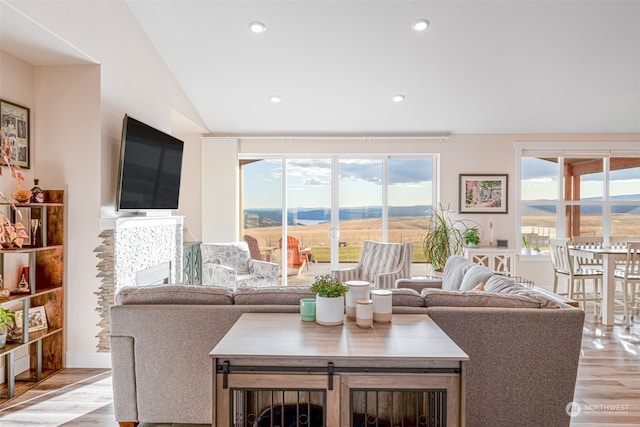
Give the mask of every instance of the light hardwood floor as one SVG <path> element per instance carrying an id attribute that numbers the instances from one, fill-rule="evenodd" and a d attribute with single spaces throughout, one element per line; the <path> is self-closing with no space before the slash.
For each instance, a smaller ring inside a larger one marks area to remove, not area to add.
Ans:
<path id="1" fill-rule="evenodd" d="M 580 413 L 572 418 L 571 426 L 579 427 L 640 426 L 640 317 L 636 319 L 631 329 L 626 329 L 620 316 L 616 316 L 616 326 L 603 326 L 595 322 L 589 310 L 585 323 L 580 363 L 574 401 L 579 404 Z M 0 407 L 0 427 L 22 426 L 118 426 L 114 419 L 110 371 L 94 369 L 65 369 L 32 390 Z M 171 424 L 143 424 L 139 427 L 167 427 Z"/>

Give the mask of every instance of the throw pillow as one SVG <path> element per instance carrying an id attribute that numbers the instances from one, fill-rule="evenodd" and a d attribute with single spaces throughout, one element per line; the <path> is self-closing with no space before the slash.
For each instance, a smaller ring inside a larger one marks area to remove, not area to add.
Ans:
<path id="1" fill-rule="evenodd" d="M 458 290 L 467 271 L 476 264 L 464 257 L 457 255 L 453 255 L 448 258 L 444 267 L 442 289 L 445 290 Z"/>
<path id="2" fill-rule="evenodd" d="M 523 286 L 517 283 L 511 278 L 500 275 L 494 275 L 485 283 L 485 291 L 490 292 L 495 292 L 501 294 L 505 294 L 525 296 L 533 299 L 539 302 L 540 306 L 543 308 L 559 308 L 562 306 L 558 302 L 536 291 Z"/>
<path id="3" fill-rule="evenodd" d="M 498 273 L 484 266 L 480 265 L 474 265 L 468 269 L 463 278 L 459 290 L 464 291 L 473 289 L 477 284 L 481 283 L 486 283 L 489 278 Z"/>
<path id="4" fill-rule="evenodd" d="M 482 282 L 481 282 L 472 289 L 472 291 L 485 291 L 484 283 Z"/>

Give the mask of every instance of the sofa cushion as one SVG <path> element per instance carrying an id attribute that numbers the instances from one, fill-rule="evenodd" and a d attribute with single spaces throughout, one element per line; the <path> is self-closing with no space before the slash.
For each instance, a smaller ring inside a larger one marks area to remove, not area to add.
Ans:
<path id="1" fill-rule="evenodd" d="M 154 286 L 134 287 L 124 287 L 116 294 L 116 304 L 121 305 L 146 304 L 183 304 L 206 305 L 230 305 L 233 303 L 232 298 L 232 293 L 230 289 L 223 287 L 188 285 L 152 285 Z"/>
<path id="2" fill-rule="evenodd" d="M 512 308 L 541 308 L 540 302 L 535 299 L 528 296 L 512 294 L 507 294 L 477 291 L 461 291 L 434 289 L 424 289 L 422 293 L 427 307 L 441 306 L 458 307 L 489 307 Z"/>
<path id="3" fill-rule="evenodd" d="M 472 265 L 467 271 L 462 280 L 459 290 L 465 291 L 467 290 L 471 290 L 480 283 L 486 283 L 489 279 L 489 278 L 498 273 L 484 266 L 480 265 Z"/>
<path id="4" fill-rule="evenodd" d="M 517 295 L 524 296 L 534 299 L 539 302 L 542 308 L 560 308 L 561 304 L 543 294 L 528 288 L 517 283 L 511 278 L 497 274 L 489 279 L 485 284 L 485 291 L 503 294 Z"/>
<path id="5" fill-rule="evenodd" d="M 263 287 L 259 288 L 249 287 L 237 288 L 233 293 L 233 300 L 236 305 L 299 305 L 301 298 L 315 298 L 315 294 L 310 291 L 308 287 Z"/>
<path id="6" fill-rule="evenodd" d="M 477 265 L 464 257 L 457 255 L 453 255 L 447 259 L 443 273 L 443 277 L 442 290 L 458 290 L 466 273 L 471 267 Z"/>
<path id="7" fill-rule="evenodd" d="M 394 289 L 389 289 L 392 293 L 392 305 L 397 306 L 424 307 L 424 299 L 417 290 L 406 288 L 392 288 Z"/>

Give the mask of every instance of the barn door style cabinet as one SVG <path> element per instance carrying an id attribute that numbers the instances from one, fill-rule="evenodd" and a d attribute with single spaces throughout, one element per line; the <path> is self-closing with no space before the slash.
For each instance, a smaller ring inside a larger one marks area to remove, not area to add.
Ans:
<path id="1" fill-rule="evenodd" d="M 0 300 L 0 306 L 14 312 L 19 321 L 14 329 L 10 331 L 6 346 L 0 349 L 0 364 L 3 368 L 3 381 L 0 385 L 0 408 L 10 399 L 23 393 L 63 368 L 64 329 L 64 191 L 48 190 L 45 194 L 45 203 L 14 204 L 22 216 L 18 218 L 10 203 L 1 203 L 0 207 L 9 218 L 23 222 L 30 233 L 30 240 L 21 248 L 0 248 L 0 271 L 5 279 L 4 287 L 11 289 L 10 297 Z M 17 286 L 23 272 L 28 283 L 21 293 Z M 16 276 L 17 272 L 17 283 L 7 283 L 8 279 Z"/>

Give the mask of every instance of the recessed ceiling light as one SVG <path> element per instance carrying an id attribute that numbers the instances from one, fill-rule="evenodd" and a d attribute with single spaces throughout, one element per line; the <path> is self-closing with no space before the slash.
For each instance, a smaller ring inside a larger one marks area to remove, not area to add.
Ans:
<path id="1" fill-rule="evenodd" d="M 400 102 L 404 101 L 405 97 L 404 95 L 400 94 L 393 96 L 392 100 L 395 102 Z"/>
<path id="2" fill-rule="evenodd" d="M 265 31 L 266 31 L 266 25 L 263 23 L 258 21 L 254 21 L 249 24 L 249 27 L 253 33 L 261 33 Z"/>
<path id="3" fill-rule="evenodd" d="M 282 101 L 282 97 L 277 95 L 273 95 L 268 99 L 273 103 L 278 103 Z"/>
<path id="4" fill-rule="evenodd" d="M 416 31 L 424 31 L 428 29 L 430 25 L 430 22 L 426 19 L 420 19 L 415 21 L 412 25 L 413 30 Z"/>

